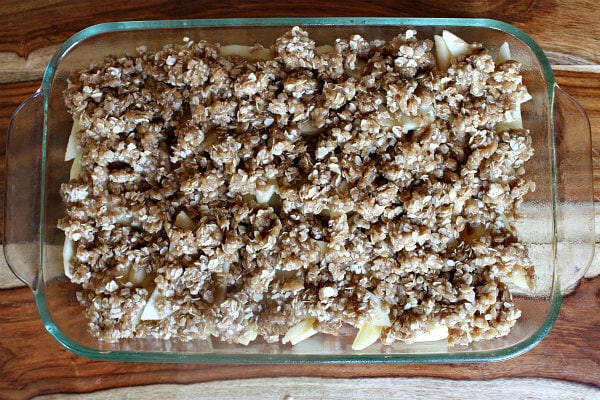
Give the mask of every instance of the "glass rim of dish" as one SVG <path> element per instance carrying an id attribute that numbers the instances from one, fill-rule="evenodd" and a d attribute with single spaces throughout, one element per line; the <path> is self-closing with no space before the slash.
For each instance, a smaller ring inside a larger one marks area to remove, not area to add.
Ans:
<path id="1" fill-rule="evenodd" d="M 254 364 L 333 363 L 430 363 L 496 361 L 504 360 L 523 354 L 535 346 L 548 334 L 558 315 L 563 296 L 555 285 L 550 295 L 551 301 L 550 308 L 542 325 L 531 335 L 522 341 L 507 347 L 495 350 L 477 350 L 466 352 L 401 353 L 386 352 L 376 353 L 362 352 L 339 354 L 301 354 L 287 353 L 283 354 L 253 353 L 244 352 L 243 347 L 236 353 L 201 352 L 184 354 L 166 351 L 105 350 L 88 347 L 76 342 L 63 333 L 53 321 L 44 296 L 44 285 L 40 284 L 34 292 L 37 307 L 45 327 L 57 341 L 74 353 L 88 358 L 115 361 L 175 362 L 184 363 L 250 363 Z M 400 29 L 426 27 L 466 27 L 495 29 L 517 38 L 530 48 L 538 61 L 546 84 L 550 116 L 553 108 L 555 79 L 549 62 L 540 46 L 526 33 L 512 25 L 499 20 L 476 18 L 333 17 L 296 17 L 290 18 L 239 18 L 217 19 L 163 20 L 109 22 L 90 26 L 76 33 L 63 43 L 51 59 L 45 71 L 42 82 L 44 121 L 43 129 L 41 193 L 44 199 L 46 187 L 47 116 L 50 89 L 55 76 L 56 68 L 67 53 L 76 46 L 91 37 L 106 33 L 143 30 L 263 27 L 290 27 L 296 25 L 305 28 L 335 26 L 396 26 Z M 40 229 L 40 276 L 43 276 L 44 230 Z M 552 199 L 553 210 L 556 209 L 556 182 L 553 178 Z M 554 144 L 551 140 L 551 161 L 553 176 L 555 171 Z M 40 221 L 44 221 L 44 205 L 42 205 Z M 553 211 L 554 225 L 557 212 Z M 553 125 L 548 134 L 553 135 Z"/>

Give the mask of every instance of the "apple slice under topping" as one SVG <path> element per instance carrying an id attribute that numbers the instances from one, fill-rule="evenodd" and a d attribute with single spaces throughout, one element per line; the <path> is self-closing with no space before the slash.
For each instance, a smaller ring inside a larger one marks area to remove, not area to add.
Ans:
<path id="1" fill-rule="evenodd" d="M 74 256 L 74 243 L 69 237 L 65 235 L 65 239 L 63 247 L 63 255 L 64 271 L 66 278 L 73 279 L 73 274 L 71 266 L 71 262 Z"/>
<path id="2" fill-rule="evenodd" d="M 184 230 L 192 230 L 195 228 L 195 224 L 185 211 L 181 210 L 177 215 L 174 224 L 177 227 Z"/>
<path id="3" fill-rule="evenodd" d="M 240 336 L 239 337 L 237 341 L 238 343 L 246 346 L 251 342 L 256 339 L 258 335 L 258 331 L 257 327 L 254 325 L 247 328 L 247 331 Z"/>
<path id="4" fill-rule="evenodd" d="M 466 41 L 449 31 L 445 30 L 442 33 L 442 37 L 452 58 L 463 58 L 468 55 L 471 51 L 471 46 Z"/>
<path id="5" fill-rule="evenodd" d="M 64 161 L 69 161 L 75 158 L 80 152 L 78 148 L 77 139 L 76 134 L 82 130 L 81 126 L 77 120 L 75 120 L 72 126 L 71 132 L 69 137 L 65 153 Z"/>
<path id="6" fill-rule="evenodd" d="M 383 327 L 366 322 L 360 327 L 358 332 L 352 345 L 352 349 L 358 351 L 362 350 L 370 346 L 376 342 L 380 337 Z"/>
<path id="7" fill-rule="evenodd" d="M 248 61 L 269 60 L 273 59 L 273 55 L 270 49 L 256 46 L 238 45 L 227 45 L 219 47 L 219 53 L 222 57 L 235 56 L 245 57 Z"/>
<path id="8" fill-rule="evenodd" d="M 443 38 L 439 35 L 435 35 L 434 39 L 436 54 L 437 68 L 443 71 L 446 71 L 450 65 L 451 61 L 451 57 L 450 52 Z"/>
<path id="9" fill-rule="evenodd" d="M 282 344 L 290 343 L 294 345 L 314 335 L 319 332 L 314 328 L 314 324 L 316 320 L 316 317 L 310 317 L 304 319 L 289 329 L 284 336 L 282 340 Z"/>
<path id="10" fill-rule="evenodd" d="M 511 58 L 511 54 L 509 44 L 505 41 L 500 47 L 495 62 L 497 65 L 507 61 L 512 59 Z"/>
<path id="11" fill-rule="evenodd" d="M 437 341 L 447 339 L 449 335 L 449 332 L 447 326 L 438 323 L 427 331 L 421 333 L 416 335 L 413 341 L 414 343 Z"/>
<path id="12" fill-rule="evenodd" d="M 270 184 L 265 187 L 261 189 L 257 188 L 255 193 L 256 201 L 261 204 L 268 204 L 273 195 L 277 192 L 276 190 L 277 188 L 275 184 Z"/>
<path id="13" fill-rule="evenodd" d="M 154 320 L 159 320 L 167 317 L 175 311 L 170 308 L 166 308 L 161 311 L 157 305 L 158 301 L 164 298 L 158 287 L 154 287 L 152 292 L 146 303 L 146 304 L 141 313 L 140 319 L 143 321 Z"/>

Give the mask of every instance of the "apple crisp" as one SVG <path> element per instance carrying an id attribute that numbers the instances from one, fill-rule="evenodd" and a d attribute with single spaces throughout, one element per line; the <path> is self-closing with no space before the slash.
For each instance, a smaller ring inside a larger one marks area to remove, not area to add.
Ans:
<path id="1" fill-rule="evenodd" d="M 535 187 L 525 176 L 524 164 L 533 154 L 530 133 L 521 126 L 520 105 L 530 98 L 519 71 L 519 65 L 503 52 L 495 56 L 479 43 L 466 43 L 449 32 L 421 41 L 411 29 L 389 40 L 367 40 L 359 35 L 318 46 L 305 30 L 295 26 L 268 47 L 228 45 L 189 40 L 154 51 L 139 46 L 137 54 L 111 56 L 72 76 L 64 96 L 75 123 L 65 159 L 72 159 L 71 180 L 60 187 L 67 214 L 58 224 L 66 235 L 64 255 L 66 276 L 79 285 L 78 300 L 85 308 L 91 332 L 102 340 L 142 337 L 188 340 L 216 337 L 227 342 L 247 344 L 256 339 L 294 344 L 316 333 L 358 332 L 353 347 L 356 351 L 376 343 L 446 339 L 452 345 L 505 336 L 520 316 L 507 284 L 532 281 L 533 267 L 512 223 L 525 194 Z"/>

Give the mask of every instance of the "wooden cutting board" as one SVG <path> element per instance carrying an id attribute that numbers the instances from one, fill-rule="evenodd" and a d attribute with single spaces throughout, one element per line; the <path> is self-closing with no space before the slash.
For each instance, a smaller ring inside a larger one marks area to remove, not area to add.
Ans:
<path id="1" fill-rule="evenodd" d="M 529 398 L 534 399 L 561 398 L 600 399 L 600 277 L 600 257 L 596 256 L 588 275 L 575 292 L 566 298 L 555 326 L 545 340 L 526 354 L 505 362 L 429 365 L 288 365 L 284 366 L 200 365 L 102 362 L 79 358 L 58 345 L 45 330 L 36 311 L 31 292 L 12 276 L 5 264 L 0 263 L 0 399 L 21 399 L 25 398 L 62 399 L 78 398 L 99 399 L 141 398 L 146 399 L 246 398 L 265 399 L 365 398 Z M 132 1 L 4 0 L 0 6 L 0 148 L 4 149 L 9 118 L 18 105 L 39 87 L 41 75 L 50 57 L 62 42 L 79 30 L 95 23 L 120 20 L 246 17 L 325 16 L 363 16 L 480 17 L 500 19 L 523 29 L 544 48 L 551 60 L 559 85 L 582 105 L 590 118 L 592 129 L 595 201 L 600 201 L 600 8 L 595 1 L 575 0 L 527 1 L 507 0 L 492 1 L 434 0 L 379 1 L 371 2 L 353 0 L 321 2 L 306 0 L 292 2 L 207 0 L 201 2 L 156 0 Z M 5 152 L 0 151 L 0 171 L 4 171 Z M 4 191 L 4 180 L 0 180 L 0 192 Z"/>

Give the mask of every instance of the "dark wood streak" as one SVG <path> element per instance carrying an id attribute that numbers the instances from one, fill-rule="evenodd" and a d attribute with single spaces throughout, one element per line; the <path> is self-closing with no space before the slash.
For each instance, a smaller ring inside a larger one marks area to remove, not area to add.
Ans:
<path id="1" fill-rule="evenodd" d="M 443 1 L 427 0 L 391 0 L 369 1 L 352 0 L 320 2 L 312 0 L 302 0 L 291 2 L 277 2 L 270 0 L 238 1 L 234 0 L 181 1 L 146 0 L 142 7 L 136 2 L 119 0 L 98 6 L 98 1 L 86 0 L 76 2 L 61 0 L 49 2 L 40 0 L 21 1 L 9 0 L 0 10 L 0 20 L 11 22 L 0 25 L 0 51 L 10 51 L 25 57 L 33 50 L 62 42 L 77 31 L 93 24 L 118 20 L 177 19 L 239 17 L 337 16 L 426 17 L 466 17 L 491 18 L 509 22 L 531 34 L 545 49 L 580 57 L 598 63 L 600 59 L 600 42 L 591 39 L 600 37 L 600 26 L 593 11 L 598 7 L 592 0 L 550 0 L 546 1 L 524 0 L 473 1 L 463 0 Z M 556 25 L 560 25 L 560 40 L 557 36 Z"/>
<path id="2" fill-rule="evenodd" d="M 90 392 L 109 388 L 164 383 L 181 383 L 204 382 L 216 380 L 282 376 L 338 377 L 417 377 L 421 376 L 458 379 L 483 379 L 519 377 L 540 378 L 552 378 L 600 386 L 600 329 L 600 314 L 596 312 L 600 304 L 600 278 L 583 282 L 576 294 L 565 299 L 558 321 L 546 339 L 531 351 L 517 358 L 500 363 L 423 365 L 287 365 L 280 366 L 218 365 L 195 365 L 103 362 L 85 359 L 74 355 L 52 340 L 44 329 L 35 309 L 30 291 L 25 288 L 0 291 L 0 334 L 2 338 L 0 345 L 0 392 L 3 398 L 20 399 L 42 394 L 66 392 Z"/>

